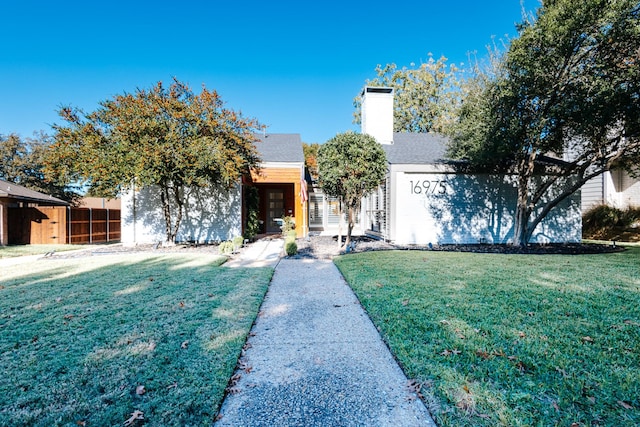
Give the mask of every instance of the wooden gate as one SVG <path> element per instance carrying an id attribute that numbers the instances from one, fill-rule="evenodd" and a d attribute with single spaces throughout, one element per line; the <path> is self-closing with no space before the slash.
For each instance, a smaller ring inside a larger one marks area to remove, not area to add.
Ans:
<path id="1" fill-rule="evenodd" d="M 66 243 L 66 207 L 44 207 L 8 208 L 8 244 L 62 244 Z"/>

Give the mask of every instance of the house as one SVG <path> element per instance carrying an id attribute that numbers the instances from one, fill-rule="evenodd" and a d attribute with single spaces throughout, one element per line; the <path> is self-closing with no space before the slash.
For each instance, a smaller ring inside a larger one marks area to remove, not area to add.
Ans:
<path id="1" fill-rule="evenodd" d="M 258 169 L 253 171 L 230 189 L 222 188 L 188 188 L 185 197 L 183 217 L 177 236 L 177 241 L 192 241 L 202 243 L 220 242 L 243 234 L 248 220 L 250 194 L 258 194 L 257 212 L 260 223 L 260 233 L 271 234 L 281 233 L 282 218 L 287 216 L 292 217 L 296 224 L 297 237 L 304 237 L 306 228 L 306 212 L 302 188 L 304 173 L 304 158 L 300 134 L 277 134 L 263 133 L 255 135 L 256 145 L 262 161 Z M 159 242 L 165 240 L 165 223 L 160 204 L 160 200 L 157 188 L 137 188 L 122 195 L 121 208 L 122 234 L 121 241 L 126 244 Z"/>
<path id="2" fill-rule="evenodd" d="M 365 201 L 367 208 L 363 211 L 372 213 L 366 219 L 372 231 L 385 239 L 401 244 L 497 243 L 507 243 L 513 238 L 514 212 L 517 198 L 516 177 L 511 175 L 472 174 L 459 172 L 446 157 L 447 138 L 434 134 L 402 133 L 393 133 L 393 89 L 365 87 L 362 96 L 362 132 L 374 136 L 381 144 L 387 155 L 389 169 L 386 180 L 377 193 Z M 574 195 L 552 210 L 534 231 L 531 241 L 539 243 L 560 242 L 578 242 L 581 238 L 580 196 Z"/>
<path id="3" fill-rule="evenodd" d="M 597 176 L 583 185 L 581 193 L 582 206 L 583 212 L 600 205 L 607 205 L 618 208 L 623 209 L 630 207 L 640 207 L 640 179 L 631 177 L 628 172 L 621 169 L 613 169 Z"/>
<path id="4" fill-rule="evenodd" d="M 362 132 L 373 136 L 381 144 L 387 155 L 388 171 L 385 181 L 377 190 L 363 201 L 359 220 L 366 233 L 374 235 L 397 244 L 411 245 L 466 243 L 508 243 L 513 237 L 514 213 L 517 197 L 516 180 L 514 175 L 469 174 L 459 172 L 446 157 L 447 140 L 444 136 L 428 133 L 393 133 L 393 88 L 365 87 L 362 93 Z M 539 243 L 560 242 L 577 242 L 581 240 L 580 195 L 574 195 L 552 210 L 534 231 L 531 241 Z"/>
<path id="5" fill-rule="evenodd" d="M 67 202 L 49 195 L 44 194 L 7 181 L 0 180 L 0 246 L 5 246 L 11 244 L 22 244 L 65 243 L 66 236 L 65 219 Z"/>
<path id="6" fill-rule="evenodd" d="M 362 132 L 373 136 L 381 144 L 387 155 L 388 169 L 386 179 L 375 192 L 365 198 L 357 215 L 353 234 L 367 234 L 399 244 L 508 243 L 513 237 L 514 215 L 517 195 L 516 176 L 461 173 L 446 156 L 447 139 L 440 135 L 428 133 L 393 133 L 393 88 L 365 87 L 362 94 Z M 260 234 L 278 233 L 284 217 L 292 217 L 295 222 L 298 238 L 310 233 L 336 235 L 340 229 L 346 231 L 338 200 L 324 195 L 317 186 L 311 185 L 307 199 L 302 143 L 298 134 L 256 134 L 256 145 L 262 159 L 262 164 L 230 189 L 188 188 L 182 223 L 176 239 L 203 243 L 227 240 L 244 233 L 249 218 L 257 214 Z M 122 242 L 131 244 L 164 241 L 164 221 L 156 188 L 141 188 L 122 196 Z M 534 230 L 531 242 L 577 242 L 581 240 L 581 220 L 580 197 L 577 193 L 554 208 Z"/>

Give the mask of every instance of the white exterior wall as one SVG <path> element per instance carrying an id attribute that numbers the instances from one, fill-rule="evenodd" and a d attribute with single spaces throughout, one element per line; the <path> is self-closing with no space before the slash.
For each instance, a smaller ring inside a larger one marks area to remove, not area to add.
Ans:
<path id="1" fill-rule="evenodd" d="M 513 237 L 514 213 L 517 197 L 514 176 L 467 175 L 457 174 L 441 170 L 433 170 L 429 172 L 392 172 L 392 195 L 390 211 L 390 229 L 389 240 L 399 244 L 430 244 L 475 243 L 508 243 Z M 579 195 L 575 195 L 553 210 L 533 232 L 531 243 L 577 242 L 581 240 L 581 220 Z"/>
<path id="2" fill-rule="evenodd" d="M 619 198 L 620 208 L 634 207 L 640 207 L 640 180 L 632 177 L 627 173 L 623 171 L 619 171 L 620 175 Z"/>
<path id="3" fill-rule="evenodd" d="M 596 206 L 603 204 L 604 200 L 604 179 L 603 175 L 599 175 L 586 182 L 581 189 L 581 204 L 583 213 Z"/>
<path id="4" fill-rule="evenodd" d="M 603 204 L 622 209 L 629 207 L 640 207 L 640 180 L 632 177 L 624 171 L 620 170 L 614 170 L 605 172 L 584 184 L 582 188 L 582 206 L 584 212 L 596 206 Z"/>
<path id="5" fill-rule="evenodd" d="M 178 241 L 194 240 L 200 243 L 216 242 L 231 239 L 242 234 L 242 205 L 241 188 L 239 184 L 230 190 L 209 188 L 196 188 L 190 189 L 186 198 L 182 220 L 177 236 Z M 121 201 L 121 241 L 125 244 L 152 243 L 166 241 L 165 222 L 158 189 L 154 187 L 147 187 L 135 192 L 131 191 L 123 195 Z"/>

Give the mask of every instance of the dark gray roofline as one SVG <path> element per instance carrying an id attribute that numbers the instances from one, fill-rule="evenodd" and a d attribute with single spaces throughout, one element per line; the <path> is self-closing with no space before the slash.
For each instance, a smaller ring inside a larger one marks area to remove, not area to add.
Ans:
<path id="1" fill-rule="evenodd" d="M 0 197 L 8 198 L 22 201 L 53 205 L 69 205 L 69 203 L 65 201 L 49 195 L 35 191 L 11 182 L 0 180 Z"/>

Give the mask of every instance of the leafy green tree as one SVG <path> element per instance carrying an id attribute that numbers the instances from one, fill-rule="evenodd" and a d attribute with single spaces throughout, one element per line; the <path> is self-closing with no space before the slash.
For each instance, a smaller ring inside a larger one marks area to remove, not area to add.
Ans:
<path id="1" fill-rule="evenodd" d="M 477 168 L 510 172 L 517 174 L 518 196 L 514 228 L 514 245 L 526 245 L 536 227 L 553 208 L 577 191 L 586 181 L 616 166 L 634 167 L 640 158 L 640 6 L 636 0 L 546 0 L 534 16 L 519 26 L 519 37 L 513 40 L 493 76 L 478 79 L 479 85 L 463 102 L 450 151 L 453 157 L 468 159 Z"/>
<path id="2" fill-rule="evenodd" d="M 239 182 L 240 177 L 259 163 L 253 132 L 258 129 L 258 123 L 224 107 L 223 102 L 217 93 L 203 88 L 200 94 L 196 94 L 187 86 L 175 79 L 168 88 L 160 82 L 149 90 L 138 90 L 132 94 L 117 95 L 111 100 L 102 101 L 98 109 L 88 114 L 69 107 L 62 107 L 58 114 L 67 122 L 65 126 L 55 125 L 55 139 L 47 160 L 47 167 L 50 173 L 67 180 L 74 179 L 87 181 L 93 194 L 113 196 L 137 186 L 158 186 L 165 221 L 166 239 L 168 243 L 174 242 L 182 217 L 186 187 L 231 186 Z"/>
<path id="3" fill-rule="evenodd" d="M 394 89 L 394 132 L 431 132 L 444 133 L 449 125 L 455 118 L 455 112 L 460 101 L 459 80 L 463 71 L 453 64 L 447 64 L 447 58 L 442 57 L 436 61 L 431 56 L 427 62 L 400 68 L 394 63 L 376 67 L 377 77 L 365 83 L 369 86 L 379 86 L 390 87 Z M 361 123 L 361 99 L 358 95 L 354 100 L 355 111 L 354 116 L 354 123 Z"/>
<path id="4" fill-rule="evenodd" d="M 320 186 L 327 195 L 339 198 L 341 206 L 343 203 L 347 207 L 348 225 L 345 247 L 350 243 L 356 212 L 364 196 L 377 188 L 384 179 L 387 169 L 386 154 L 378 142 L 371 136 L 349 131 L 335 136 L 320 147 L 318 153 L 318 163 Z"/>
<path id="5" fill-rule="evenodd" d="M 11 134 L 7 136 L 0 135 L 0 179 L 18 184 L 27 188 L 74 203 L 80 198 L 79 194 L 74 190 L 72 186 L 50 180 L 44 174 L 44 161 L 47 149 L 51 142 L 50 137 L 44 133 L 35 133 L 33 138 L 22 138 L 16 134 Z"/>

